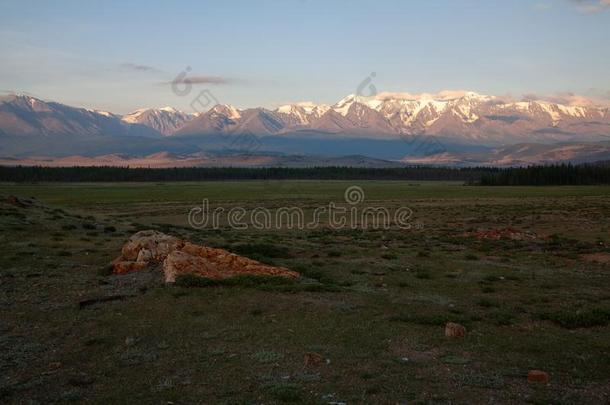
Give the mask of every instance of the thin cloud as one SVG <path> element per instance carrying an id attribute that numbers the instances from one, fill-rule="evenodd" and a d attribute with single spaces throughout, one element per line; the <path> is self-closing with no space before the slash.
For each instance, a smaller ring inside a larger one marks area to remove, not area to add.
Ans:
<path id="1" fill-rule="evenodd" d="M 418 93 L 416 94 L 404 92 L 382 92 L 376 95 L 374 98 L 380 100 L 393 99 L 412 100 L 416 100 L 424 98 L 428 98 L 438 100 L 450 100 L 466 96 L 468 94 L 472 92 L 464 90 L 445 90 L 437 93 Z"/>
<path id="2" fill-rule="evenodd" d="M 146 65 L 130 63 L 131 62 L 125 62 L 127 63 L 123 63 L 119 66 L 121 70 L 131 71 L 138 72 L 159 72 L 159 70 L 154 67 Z"/>
<path id="3" fill-rule="evenodd" d="M 207 84 L 222 85 L 229 84 L 231 81 L 228 79 L 220 76 L 206 75 L 194 75 L 190 76 L 186 75 L 185 76 L 176 78 L 169 83 L 184 84 Z"/>
<path id="4" fill-rule="evenodd" d="M 598 13 L 606 11 L 610 9 L 610 0 L 570 0 L 570 2 L 576 4 L 578 8 L 582 11 L 586 13 Z"/>

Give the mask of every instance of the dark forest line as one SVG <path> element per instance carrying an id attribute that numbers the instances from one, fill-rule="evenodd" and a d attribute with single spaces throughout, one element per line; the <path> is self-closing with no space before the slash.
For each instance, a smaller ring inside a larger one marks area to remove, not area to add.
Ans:
<path id="1" fill-rule="evenodd" d="M 302 168 L 167 168 L 163 169 L 149 168 L 103 167 L 63 167 L 57 168 L 34 166 L 0 166 L 0 182 L 141 182 L 259 180 L 400 180 L 423 181 L 461 181 L 467 184 L 478 184 L 488 186 L 533 185 L 583 185 L 610 184 L 610 164 L 587 164 L 581 165 L 561 164 L 559 165 L 533 166 L 517 168 L 493 168 L 485 167 L 463 168 L 433 167 L 379 168 L 324 167 Z"/>

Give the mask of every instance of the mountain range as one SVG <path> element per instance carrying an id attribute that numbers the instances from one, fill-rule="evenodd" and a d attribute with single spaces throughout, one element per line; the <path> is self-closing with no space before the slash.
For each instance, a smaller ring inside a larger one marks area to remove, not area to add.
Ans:
<path id="1" fill-rule="evenodd" d="M 541 144 L 539 148 L 566 147 L 573 143 L 597 143 L 610 140 L 610 112 L 608 108 L 589 105 L 568 105 L 539 100 L 513 101 L 471 92 L 445 92 L 435 95 L 412 95 L 384 93 L 369 97 L 350 95 L 332 105 L 305 103 L 286 104 L 274 109 L 258 108 L 241 109 L 230 105 L 217 105 L 203 113 L 185 113 L 170 107 L 155 109 L 140 109 L 125 115 L 69 106 L 24 95 L 12 95 L 0 98 L 0 157 L 51 156 L 126 154 L 142 156 L 163 152 L 183 154 L 205 153 L 220 154 L 297 154 L 325 156 L 365 155 L 372 158 L 400 161 L 419 161 L 452 162 L 478 154 L 475 160 L 480 161 L 483 155 L 517 144 Z"/>

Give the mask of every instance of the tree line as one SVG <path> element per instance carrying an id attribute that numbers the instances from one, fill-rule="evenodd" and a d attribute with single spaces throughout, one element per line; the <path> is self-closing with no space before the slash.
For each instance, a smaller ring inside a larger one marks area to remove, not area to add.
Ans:
<path id="1" fill-rule="evenodd" d="M 117 167 L 62 167 L 22 166 L 0 166 L 0 182 L 151 182 L 231 180 L 399 180 L 426 181 L 460 181 L 470 185 L 499 186 L 524 185 L 583 185 L 610 184 L 610 164 L 586 164 L 578 165 L 566 164 L 509 168 L 498 168 L 482 167 L 460 168 L 419 166 L 413 167 L 388 168 L 321 167 L 299 168 L 270 167 L 266 168 L 238 168 L 234 167 L 216 168 L 139 168 Z"/>
<path id="2" fill-rule="evenodd" d="M 139 168 L 117 167 L 76 167 L 4 166 L 0 169 L 0 181 L 9 182 L 141 182 L 154 181 L 158 182 L 181 181 L 234 180 L 291 180 L 403 180 L 439 180 L 473 182 L 481 178 L 482 172 L 490 172 L 496 170 L 487 168 L 443 168 L 437 167 L 373 168 L 332 167 L 292 168 L 280 167 L 258 168 L 238 168 L 234 167 L 216 168 Z"/>
<path id="3" fill-rule="evenodd" d="M 526 185 L 538 186 L 549 185 L 593 185 L 610 184 L 610 165 L 606 163 L 600 163 L 596 164 L 584 164 L 578 165 L 566 164 L 522 167 L 516 168 L 506 168 L 493 172 L 483 173 L 481 178 L 479 184 L 486 186 L 503 186 Z"/>

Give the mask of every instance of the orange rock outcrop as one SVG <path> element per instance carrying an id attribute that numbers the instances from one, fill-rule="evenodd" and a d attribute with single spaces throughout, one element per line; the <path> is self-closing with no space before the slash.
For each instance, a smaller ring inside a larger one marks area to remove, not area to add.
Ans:
<path id="1" fill-rule="evenodd" d="M 274 276 L 293 278 L 298 278 L 300 274 L 286 268 L 267 265 L 245 257 L 234 254 L 226 250 L 197 245 L 156 231 L 149 230 L 139 232 L 130 237 L 127 243 L 122 247 L 121 255 L 112 262 L 114 274 L 124 274 L 145 269 L 154 264 L 162 263 L 166 283 L 176 282 L 176 277 L 186 274 L 192 274 L 211 279 L 219 280 L 241 275 Z"/>

